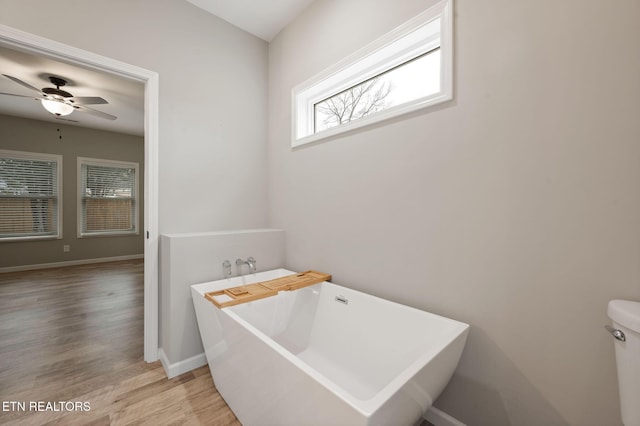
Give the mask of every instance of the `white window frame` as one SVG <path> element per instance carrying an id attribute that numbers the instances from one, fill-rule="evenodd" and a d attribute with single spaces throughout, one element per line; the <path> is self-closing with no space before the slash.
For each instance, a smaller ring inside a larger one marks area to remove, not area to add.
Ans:
<path id="1" fill-rule="evenodd" d="M 17 236 L 0 237 L 0 242 L 36 240 L 55 239 L 62 239 L 63 235 L 62 228 L 63 219 L 62 217 L 63 207 L 62 209 L 63 199 L 62 193 L 63 183 L 62 179 L 63 173 L 63 157 L 60 155 L 8 150 L 0 149 L 0 157 L 24 160 L 43 161 L 52 161 L 56 163 L 56 172 L 55 176 L 56 182 L 55 188 L 56 192 L 54 196 L 56 200 L 56 234 L 48 234 Z"/>
<path id="2" fill-rule="evenodd" d="M 140 203 L 139 190 L 139 164 L 136 162 L 129 162 L 113 160 L 109 160 L 81 157 L 77 157 L 77 183 L 78 187 L 77 194 L 77 234 L 78 238 L 110 236 L 124 236 L 139 235 L 139 216 L 140 212 L 139 207 Z M 134 229 L 130 231 L 117 230 L 109 231 L 84 231 L 83 227 L 84 209 L 83 198 L 85 187 L 82 177 L 82 166 L 86 164 L 92 166 L 110 167 L 119 168 L 135 168 L 135 179 L 132 197 L 135 208 L 133 217 L 134 225 Z"/>
<path id="3" fill-rule="evenodd" d="M 445 102 L 453 98 L 453 0 L 442 0 L 399 27 L 328 69 L 292 89 L 292 147 L 296 147 L 379 122 L 397 116 Z M 430 51 L 438 46 L 440 47 L 440 91 L 433 94 L 382 110 L 352 121 L 314 133 L 314 105 L 345 90 Z M 441 19 L 440 41 L 421 38 L 419 29 L 436 19 Z"/>

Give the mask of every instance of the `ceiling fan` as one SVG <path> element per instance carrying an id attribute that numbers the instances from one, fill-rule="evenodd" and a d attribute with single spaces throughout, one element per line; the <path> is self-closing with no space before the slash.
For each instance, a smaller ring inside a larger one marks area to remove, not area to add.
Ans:
<path id="1" fill-rule="evenodd" d="M 58 117 L 69 115 L 75 110 L 92 114 L 98 117 L 114 121 L 117 117 L 89 107 L 85 105 L 108 104 L 106 100 L 100 97 L 75 97 L 70 93 L 59 88 L 66 85 L 67 81 L 62 78 L 54 76 L 49 76 L 49 81 L 57 87 L 46 87 L 41 90 L 13 76 L 2 74 L 5 77 L 26 88 L 38 93 L 39 96 L 29 96 L 0 92 L 0 95 L 5 95 L 28 98 L 39 100 L 45 109 Z"/>

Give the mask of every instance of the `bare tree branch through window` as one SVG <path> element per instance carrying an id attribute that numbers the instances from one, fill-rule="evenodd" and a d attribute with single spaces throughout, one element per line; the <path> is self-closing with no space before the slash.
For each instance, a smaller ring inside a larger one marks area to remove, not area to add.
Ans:
<path id="1" fill-rule="evenodd" d="M 316 113 L 316 131 L 322 130 L 342 124 L 365 116 L 385 108 L 385 100 L 393 89 L 392 83 L 383 81 L 379 76 L 368 80 L 358 85 L 337 94 L 315 105 Z"/>

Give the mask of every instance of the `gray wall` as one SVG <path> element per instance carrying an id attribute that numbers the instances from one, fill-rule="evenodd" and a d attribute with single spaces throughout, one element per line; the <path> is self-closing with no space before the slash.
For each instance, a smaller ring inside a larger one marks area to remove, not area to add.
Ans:
<path id="1" fill-rule="evenodd" d="M 439 107 L 298 149 L 290 149 L 290 89 L 412 17 L 431 3 L 424 0 L 318 0 L 273 40 L 269 47 L 269 153 L 271 226 L 286 229 L 286 267 L 294 270 L 309 266 L 330 272 L 338 283 L 470 323 L 471 333 L 455 378 L 436 406 L 470 425 L 620 425 L 613 344 L 605 330 L 607 301 L 614 298 L 640 298 L 640 1 L 606 2 L 599 0 L 538 1 L 464 0 L 455 1 L 455 100 Z"/>
<path id="2" fill-rule="evenodd" d="M 144 251 L 143 232 L 144 146 L 142 137 L 89 129 L 79 127 L 0 115 L 0 149 L 5 149 L 30 152 L 58 154 L 63 156 L 63 223 L 63 239 L 20 242 L 0 242 L 0 267 L 9 267 L 121 256 L 142 255 Z M 130 236 L 77 238 L 77 157 L 85 157 L 112 160 L 135 162 L 139 163 L 139 225 L 140 235 Z M 63 252 L 63 245 L 70 245 L 70 252 Z"/>
<path id="3" fill-rule="evenodd" d="M 158 191 L 159 213 L 158 224 L 160 233 L 217 231 L 223 229 L 261 228 L 267 226 L 266 103 L 267 95 L 267 43 L 202 10 L 183 0 L 132 0 L 90 1 L 61 0 L 49 2 L 38 0 L 0 0 L 0 23 L 24 31 L 156 72 L 159 76 L 159 174 Z M 52 22 L 67 22 L 73 25 L 51 25 Z"/>

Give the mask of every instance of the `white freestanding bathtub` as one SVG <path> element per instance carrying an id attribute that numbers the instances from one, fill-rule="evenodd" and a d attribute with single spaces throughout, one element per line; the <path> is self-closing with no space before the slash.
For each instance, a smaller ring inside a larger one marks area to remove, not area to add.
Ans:
<path id="1" fill-rule="evenodd" d="M 194 305 L 207 360 L 217 389 L 243 425 L 412 425 L 418 422 L 449 381 L 456 367 L 465 344 L 468 328 L 467 324 L 395 303 L 327 282 L 320 283 L 294 291 L 283 291 L 272 297 L 220 309 L 203 297 L 206 292 L 277 278 L 295 273 L 284 269 L 264 272 L 191 286 Z"/>

